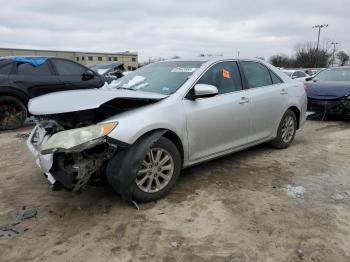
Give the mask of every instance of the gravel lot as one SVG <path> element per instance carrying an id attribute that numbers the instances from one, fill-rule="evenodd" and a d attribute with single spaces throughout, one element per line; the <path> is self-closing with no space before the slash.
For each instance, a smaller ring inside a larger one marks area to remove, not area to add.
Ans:
<path id="1" fill-rule="evenodd" d="M 176 187 L 168 197 L 158 202 L 141 205 L 139 211 L 121 201 L 110 187 L 90 187 L 80 194 L 50 191 L 47 182 L 35 165 L 34 161 L 25 144 L 25 134 L 29 132 L 30 127 L 0 134 L 0 226 L 12 222 L 11 214 L 24 206 L 37 208 L 38 216 L 24 220 L 12 228 L 18 232 L 6 231 L 0 237 L 0 261 L 183 261 L 338 261 L 350 261 L 350 122 L 322 121 L 308 121 L 302 130 L 298 132 L 294 144 L 286 150 L 275 150 L 263 145 L 185 170 Z"/>

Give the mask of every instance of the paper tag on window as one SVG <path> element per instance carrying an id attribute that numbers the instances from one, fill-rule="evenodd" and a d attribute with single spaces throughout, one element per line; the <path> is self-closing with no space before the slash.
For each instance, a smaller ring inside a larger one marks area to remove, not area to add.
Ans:
<path id="1" fill-rule="evenodd" d="M 224 78 L 230 78 L 230 72 L 227 70 L 223 69 L 222 73 Z"/>
<path id="2" fill-rule="evenodd" d="M 172 73 L 192 73 L 196 71 L 198 69 L 196 68 L 189 68 L 177 67 L 171 70 Z"/>

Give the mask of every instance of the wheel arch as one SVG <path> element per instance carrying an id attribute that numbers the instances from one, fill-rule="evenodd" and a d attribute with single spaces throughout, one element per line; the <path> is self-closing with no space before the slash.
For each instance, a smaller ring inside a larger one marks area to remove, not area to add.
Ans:
<path id="1" fill-rule="evenodd" d="M 157 128 L 159 129 L 154 129 L 146 132 L 136 139 L 139 140 L 143 138 L 143 137 L 151 135 L 153 133 L 161 132 L 161 133 L 160 137 L 164 137 L 170 140 L 175 145 L 179 152 L 181 157 L 182 166 L 184 162 L 184 148 L 183 143 L 179 136 L 173 131 L 169 129 L 163 128 Z"/>
<path id="2" fill-rule="evenodd" d="M 10 96 L 14 97 L 18 99 L 24 104 L 27 109 L 28 107 L 28 105 L 29 97 L 22 92 L 21 91 L 13 90 L 13 88 L 9 87 L 1 87 L 0 92 L 0 96 Z"/>
<path id="3" fill-rule="evenodd" d="M 299 129 L 300 125 L 300 119 L 301 113 L 298 107 L 294 106 L 291 106 L 287 109 L 292 111 L 293 111 L 293 112 L 295 115 L 297 119 L 297 129 Z"/>

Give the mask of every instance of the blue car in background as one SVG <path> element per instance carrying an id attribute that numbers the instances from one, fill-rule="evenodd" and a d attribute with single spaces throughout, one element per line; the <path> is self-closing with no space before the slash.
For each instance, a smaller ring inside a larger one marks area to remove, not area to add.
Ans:
<path id="1" fill-rule="evenodd" d="M 350 67 L 337 67 L 326 69 L 321 71 L 312 78 L 307 82 L 305 84 L 305 89 L 307 93 L 308 101 L 308 111 L 332 115 L 339 115 L 350 116 Z"/>

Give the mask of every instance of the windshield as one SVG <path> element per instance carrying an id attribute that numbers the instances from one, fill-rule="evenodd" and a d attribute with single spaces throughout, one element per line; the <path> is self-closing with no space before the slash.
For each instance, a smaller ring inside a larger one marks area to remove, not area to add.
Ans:
<path id="1" fill-rule="evenodd" d="M 350 68 L 337 68 L 333 69 L 327 69 L 322 71 L 316 75 L 313 79 L 313 81 L 350 81 Z"/>
<path id="2" fill-rule="evenodd" d="M 113 65 L 109 64 L 97 64 L 99 65 L 94 65 L 89 68 L 96 70 L 97 69 L 109 69 L 113 67 Z"/>
<path id="3" fill-rule="evenodd" d="M 202 61 L 171 61 L 167 62 L 163 62 L 151 64 L 132 72 L 126 76 L 120 79 L 114 86 L 114 88 L 121 88 L 126 89 L 137 90 L 162 94 L 167 95 L 173 93 L 185 83 L 188 79 L 204 62 Z"/>
<path id="4" fill-rule="evenodd" d="M 285 71 L 284 72 L 287 76 L 291 77 L 293 72 Z"/>

